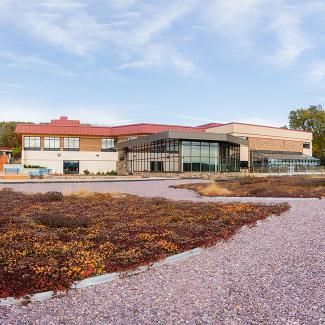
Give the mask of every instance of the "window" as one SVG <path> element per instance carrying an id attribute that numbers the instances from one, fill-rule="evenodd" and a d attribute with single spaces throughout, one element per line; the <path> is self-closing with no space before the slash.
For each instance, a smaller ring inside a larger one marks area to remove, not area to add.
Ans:
<path id="1" fill-rule="evenodd" d="M 79 161 L 64 161 L 63 164 L 63 170 L 64 174 L 79 174 Z"/>
<path id="2" fill-rule="evenodd" d="M 101 150 L 104 151 L 116 151 L 116 143 L 115 139 L 102 139 L 101 142 Z"/>
<path id="3" fill-rule="evenodd" d="M 306 149 L 310 149 L 310 142 L 304 142 L 303 144 L 303 148 Z"/>
<path id="4" fill-rule="evenodd" d="M 64 138 L 64 150 L 67 151 L 79 151 L 79 138 Z"/>
<path id="5" fill-rule="evenodd" d="M 45 137 L 44 140 L 44 150 L 47 151 L 59 151 L 60 149 L 60 138 L 56 137 Z"/>
<path id="6" fill-rule="evenodd" d="M 24 137 L 24 149 L 27 150 L 40 150 L 40 137 Z"/>

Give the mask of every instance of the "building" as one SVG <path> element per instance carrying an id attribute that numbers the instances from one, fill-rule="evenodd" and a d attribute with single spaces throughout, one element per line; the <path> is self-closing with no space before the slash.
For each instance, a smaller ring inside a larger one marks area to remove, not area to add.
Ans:
<path id="1" fill-rule="evenodd" d="M 238 171 L 242 168 L 273 166 L 308 166 L 320 164 L 318 159 L 312 157 L 312 133 L 265 126 L 237 123 L 218 124 L 214 123 L 193 127 L 156 124 L 139 124 L 111 127 L 102 127 L 83 125 L 77 120 L 70 120 L 66 117 L 62 117 L 58 120 L 53 120 L 47 124 L 17 124 L 16 133 L 22 147 L 22 164 L 26 166 L 39 166 L 51 169 L 53 173 L 62 174 L 78 174 L 87 171 L 91 173 L 103 173 L 115 171 L 121 174 L 144 172 L 223 172 Z"/>
<path id="2" fill-rule="evenodd" d="M 12 156 L 12 152 L 13 152 L 12 148 L 8 147 L 0 147 L 0 172 L 2 172 L 4 168 L 4 165 L 10 162 Z"/>

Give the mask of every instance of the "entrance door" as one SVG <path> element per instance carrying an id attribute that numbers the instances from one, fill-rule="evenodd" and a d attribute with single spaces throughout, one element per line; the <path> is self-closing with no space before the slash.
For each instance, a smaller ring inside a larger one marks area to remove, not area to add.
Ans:
<path id="1" fill-rule="evenodd" d="M 164 170 L 164 166 L 162 161 L 151 161 L 150 164 L 150 171 L 153 172 L 163 172 Z"/>
<path id="2" fill-rule="evenodd" d="M 64 174 L 79 174 L 79 161 L 63 161 L 63 170 Z"/>

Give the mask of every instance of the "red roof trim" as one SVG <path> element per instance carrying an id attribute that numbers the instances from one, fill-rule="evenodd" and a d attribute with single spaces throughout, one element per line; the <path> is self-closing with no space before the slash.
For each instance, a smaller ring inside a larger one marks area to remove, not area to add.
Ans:
<path id="1" fill-rule="evenodd" d="M 217 123 L 210 123 L 206 124 L 197 126 L 199 128 L 205 129 L 214 127 L 218 127 L 223 125 L 225 124 Z"/>

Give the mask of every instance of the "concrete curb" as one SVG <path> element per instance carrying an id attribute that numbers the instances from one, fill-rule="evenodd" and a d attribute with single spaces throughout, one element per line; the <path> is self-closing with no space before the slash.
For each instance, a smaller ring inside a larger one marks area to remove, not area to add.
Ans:
<path id="1" fill-rule="evenodd" d="M 183 252 L 179 254 L 170 256 L 162 260 L 146 266 L 142 266 L 136 269 L 137 270 L 118 272 L 108 273 L 101 275 L 84 279 L 73 284 L 70 290 L 75 290 L 88 287 L 110 282 L 123 277 L 130 276 L 145 272 L 150 269 L 159 267 L 163 265 L 171 264 L 187 259 L 204 251 L 204 248 L 196 248 L 189 251 Z M 23 298 L 17 299 L 12 297 L 0 299 L 0 306 L 9 306 L 18 304 L 26 302 L 38 302 L 50 299 L 56 296 L 65 295 L 65 292 L 61 292 L 55 293 L 51 291 L 44 292 L 38 293 L 32 295 L 27 298 Z"/>

